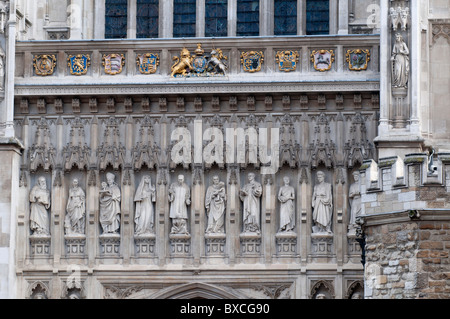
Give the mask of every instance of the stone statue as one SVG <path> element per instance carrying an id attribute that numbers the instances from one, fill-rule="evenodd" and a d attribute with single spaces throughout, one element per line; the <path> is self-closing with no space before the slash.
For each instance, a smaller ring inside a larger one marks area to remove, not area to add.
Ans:
<path id="1" fill-rule="evenodd" d="M 31 203 L 30 207 L 31 211 L 30 220 L 30 227 L 33 232 L 33 235 L 50 235 L 49 213 L 47 211 L 50 207 L 51 200 L 50 195 L 50 191 L 46 187 L 46 182 L 45 177 L 41 176 L 38 179 L 37 183 L 32 189 L 30 193 L 29 199 Z"/>
<path id="2" fill-rule="evenodd" d="M 293 231 L 295 226 L 295 208 L 294 210 L 295 189 L 290 185 L 290 180 L 288 176 L 283 177 L 284 185 L 280 188 L 278 196 L 278 200 L 280 201 L 280 232 L 286 232 Z"/>
<path id="3" fill-rule="evenodd" d="M 72 186 L 69 190 L 69 195 L 67 204 L 66 209 L 67 212 L 65 218 L 65 231 L 66 235 L 77 234 L 85 234 L 85 194 L 83 190 L 78 185 L 79 182 L 78 179 L 73 179 Z"/>
<path id="4" fill-rule="evenodd" d="M 359 180 L 359 172 L 355 171 L 354 173 L 353 171 L 354 182 L 350 187 L 349 192 L 349 196 L 351 209 L 350 216 L 349 226 L 349 230 L 354 228 L 354 225 L 356 225 L 356 218 L 360 215 L 361 211 L 361 198 Z"/>
<path id="5" fill-rule="evenodd" d="M 213 180 L 213 185 L 209 186 L 206 193 L 205 201 L 205 205 L 208 218 L 208 225 L 205 233 L 224 233 L 224 221 L 225 207 L 226 197 L 225 186 L 224 182 L 219 181 L 219 177 L 214 175 Z"/>
<path id="6" fill-rule="evenodd" d="M 151 183 L 151 177 L 147 175 L 144 175 L 136 191 L 134 201 L 136 202 L 135 219 L 134 217 L 135 225 L 135 234 L 138 235 L 154 233 L 154 211 L 153 204 L 156 200 L 156 191 L 155 187 Z"/>
<path id="7" fill-rule="evenodd" d="M 332 233 L 331 229 L 332 217 L 332 199 L 331 184 L 325 182 L 325 174 L 321 171 L 317 171 L 317 178 L 318 184 L 315 184 L 312 198 L 313 216 L 313 220 L 315 224 L 313 228 L 313 233 Z"/>
<path id="8" fill-rule="evenodd" d="M 253 232 L 260 233 L 260 198 L 262 195 L 262 188 L 261 184 L 255 181 L 255 173 L 248 173 L 248 179 L 249 183 L 242 188 L 239 193 L 241 201 L 243 201 L 243 218 L 244 232 Z"/>
<path id="9" fill-rule="evenodd" d="M 100 191 L 100 222 L 103 230 L 103 234 L 110 233 L 117 234 L 120 226 L 120 209 L 121 194 L 120 189 L 115 181 L 115 175 L 111 173 L 106 174 L 107 179 L 107 183 L 103 182 L 102 184 L 102 188 Z"/>
<path id="10" fill-rule="evenodd" d="M 410 68 L 409 55 L 409 50 L 401 34 L 397 33 L 395 37 L 396 37 L 396 41 L 394 45 L 391 58 L 392 66 L 392 86 L 396 88 L 407 88 L 408 81 Z"/>
<path id="11" fill-rule="evenodd" d="M 171 203 L 169 216 L 172 220 L 171 234 L 184 234 L 188 235 L 187 224 L 188 217 L 187 206 L 191 204 L 190 195 L 190 189 L 184 181 L 184 176 L 179 174 L 177 183 L 172 183 L 169 189 L 169 202 Z"/>

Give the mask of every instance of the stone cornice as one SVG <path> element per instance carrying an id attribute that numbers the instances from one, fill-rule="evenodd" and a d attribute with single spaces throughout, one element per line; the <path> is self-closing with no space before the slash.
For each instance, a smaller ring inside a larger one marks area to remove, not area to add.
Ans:
<path id="1" fill-rule="evenodd" d="M 396 223 L 402 223 L 412 221 L 416 222 L 423 221 L 450 221 L 450 210 L 446 209 L 420 209 L 416 210 L 407 210 L 391 212 L 383 213 L 367 214 L 360 217 L 364 219 L 364 227 L 381 225 Z"/>
<path id="2" fill-rule="evenodd" d="M 220 82 L 198 83 L 185 81 L 185 83 L 149 84 L 137 84 L 139 83 L 125 84 L 93 85 L 59 85 L 55 84 L 51 85 L 40 84 L 34 85 L 22 85 L 16 84 L 15 89 L 15 96 L 23 96 L 68 95 L 115 95 L 119 94 L 124 95 L 150 95 L 173 94 L 200 94 L 221 93 L 225 94 L 238 93 L 270 93 L 328 92 L 379 91 L 380 86 L 378 81 L 372 81 L 360 82 L 356 81 L 342 82 L 286 83 L 281 82 L 253 83 L 228 83 Z"/>

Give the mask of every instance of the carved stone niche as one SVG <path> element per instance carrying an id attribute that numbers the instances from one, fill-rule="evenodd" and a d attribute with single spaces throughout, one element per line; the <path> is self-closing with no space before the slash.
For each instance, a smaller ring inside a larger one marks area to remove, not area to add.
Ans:
<path id="1" fill-rule="evenodd" d="M 120 234 L 115 234 L 107 233 L 99 236 L 100 244 L 100 252 L 103 257 L 119 257 L 120 253 Z"/>
<path id="2" fill-rule="evenodd" d="M 331 234 L 324 234 L 322 233 L 314 234 L 315 233 L 311 234 L 311 252 L 313 255 L 320 256 L 329 256 L 333 253 L 334 249 L 333 244 L 333 235 Z"/>
<path id="3" fill-rule="evenodd" d="M 261 235 L 257 233 L 241 233 L 240 235 L 241 251 L 242 255 L 245 256 L 259 256 L 259 255 L 261 251 Z"/>
<path id="4" fill-rule="evenodd" d="M 361 247 L 357 240 L 356 239 L 356 234 L 352 234 L 347 236 L 348 242 L 347 240 L 348 246 L 348 254 L 350 255 L 354 255 L 361 256 Z"/>
<path id="5" fill-rule="evenodd" d="M 277 253 L 278 256 L 292 256 L 296 255 L 297 245 L 297 237 L 296 233 L 292 232 L 278 232 L 275 237 L 276 241 Z"/>
<path id="6" fill-rule="evenodd" d="M 66 251 L 66 256 L 69 257 L 81 257 L 85 255 L 85 251 L 86 237 L 84 234 L 73 234 L 69 235 L 65 235 Z"/>
<path id="7" fill-rule="evenodd" d="M 169 236 L 170 248 L 171 255 L 177 257 L 185 257 L 190 255 L 191 249 L 191 236 L 188 234 L 170 234 Z"/>
<path id="8" fill-rule="evenodd" d="M 156 235 L 154 234 L 143 234 L 141 235 L 136 235 L 134 236 L 135 242 L 136 255 L 145 257 L 154 256 L 155 254 L 155 249 Z"/>
<path id="9" fill-rule="evenodd" d="M 213 233 L 209 234 L 205 234 L 205 241 L 206 245 L 205 247 L 207 256 L 223 256 L 225 252 L 226 235 L 222 233 Z"/>
<path id="10" fill-rule="evenodd" d="M 31 256 L 36 257 L 46 257 L 50 256 L 51 235 L 45 235 L 41 234 L 39 235 L 31 235 L 30 238 Z"/>

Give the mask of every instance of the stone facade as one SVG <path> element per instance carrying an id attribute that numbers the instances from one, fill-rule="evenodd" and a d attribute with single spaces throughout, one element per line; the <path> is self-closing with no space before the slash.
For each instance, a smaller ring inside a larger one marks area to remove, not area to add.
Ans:
<path id="1" fill-rule="evenodd" d="M 448 94 L 449 0 L 329 1 L 329 35 L 306 36 L 307 0 L 297 0 L 297 36 L 274 36 L 274 1 L 260 0 L 259 37 L 237 37 L 237 0 L 228 0 L 227 37 L 205 38 L 205 1 L 197 1 L 195 38 L 173 38 L 173 1 L 159 1 L 159 38 L 137 39 L 137 1 L 127 1 L 126 39 L 105 39 L 105 1 L 81 0 L 69 1 L 0 1 L 0 117 L 0 158 L 2 162 L 0 210 L 0 298 L 265 298 L 328 299 L 371 298 L 448 298 L 449 204 L 450 182 Z"/>

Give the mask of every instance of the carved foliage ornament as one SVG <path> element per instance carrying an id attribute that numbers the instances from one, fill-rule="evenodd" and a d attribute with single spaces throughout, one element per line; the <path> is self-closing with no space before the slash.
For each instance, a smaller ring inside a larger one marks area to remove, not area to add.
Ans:
<path id="1" fill-rule="evenodd" d="M 139 70 L 141 74 L 152 74 L 156 72 L 159 64 L 159 55 L 155 53 L 145 53 L 143 54 L 138 54 L 136 60 L 137 65 Z"/>
<path id="2" fill-rule="evenodd" d="M 251 73 L 260 71 L 263 63 L 264 61 L 264 55 L 262 51 L 247 51 L 241 53 L 241 63 L 245 72 L 251 72 Z"/>
<path id="3" fill-rule="evenodd" d="M 311 54 L 311 61 L 313 64 L 315 70 L 323 72 L 331 69 L 332 65 L 335 60 L 335 55 L 333 50 L 327 50 L 321 49 L 323 50 L 313 50 Z"/>
<path id="4" fill-rule="evenodd" d="M 347 50 L 346 57 L 349 67 L 349 69 L 353 71 L 357 71 L 366 70 L 368 66 L 368 62 L 370 61 L 370 51 L 366 49 L 356 49 L 354 50 Z"/>
<path id="5" fill-rule="evenodd" d="M 279 70 L 282 71 L 286 72 L 295 71 L 298 63 L 299 61 L 299 55 L 298 51 L 286 50 L 282 51 L 278 51 L 276 55 L 276 61 L 278 64 Z"/>
<path id="6" fill-rule="evenodd" d="M 87 72 L 88 68 L 90 65 L 90 58 L 89 54 L 79 54 L 75 55 L 69 55 L 68 59 L 68 64 L 71 76 L 72 75 L 85 75 Z"/>
<path id="7" fill-rule="evenodd" d="M 52 75 L 56 66 L 56 59 L 55 55 L 50 55 L 44 54 L 42 55 L 35 55 L 33 59 L 33 65 L 35 70 L 35 74 L 41 76 L 45 76 Z"/>
<path id="8" fill-rule="evenodd" d="M 103 62 L 104 70 L 106 74 L 114 75 L 119 74 L 121 73 L 125 64 L 125 58 L 124 54 L 104 54 L 102 58 Z"/>

